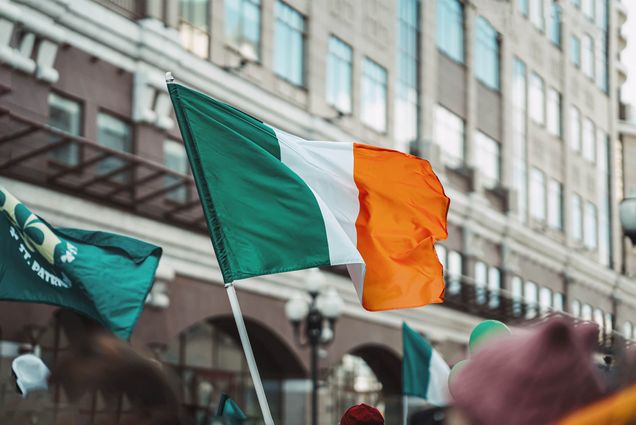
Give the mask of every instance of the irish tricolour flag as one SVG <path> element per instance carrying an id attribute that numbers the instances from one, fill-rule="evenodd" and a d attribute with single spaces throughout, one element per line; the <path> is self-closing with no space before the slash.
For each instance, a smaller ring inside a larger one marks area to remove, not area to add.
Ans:
<path id="1" fill-rule="evenodd" d="M 380 310 L 415 307 L 442 301 L 444 289 L 442 269 L 434 250 L 434 242 L 447 236 L 447 214 L 449 200 L 427 161 L 392 150 L 356 143 L 308 141 L 268 125 L 228 105 L 176 83 L 169 83 L 169 89 L 221 271 L 226 282 L 253 276 L 331 265 L 346 265 L 364 307 L 369 310 Z"/>

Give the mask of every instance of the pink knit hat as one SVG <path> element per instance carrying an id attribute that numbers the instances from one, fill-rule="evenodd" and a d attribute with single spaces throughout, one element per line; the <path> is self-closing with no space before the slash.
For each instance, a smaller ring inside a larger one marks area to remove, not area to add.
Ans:
<path id="1" fill-rule="evenodd" d="M 592 361 L 592 357 L 598 333 L 596 325 L 581 325 L 575 328 L 572 323 L 562 318 L 554 318 L 534 331 L 523 335 L 502 338 L 481 349 L 459 373 L 453 382 L 451 390 L 456 404 L 477 425 L 549 425 L 571 411 L 602 396 L 602 384 Z"/>

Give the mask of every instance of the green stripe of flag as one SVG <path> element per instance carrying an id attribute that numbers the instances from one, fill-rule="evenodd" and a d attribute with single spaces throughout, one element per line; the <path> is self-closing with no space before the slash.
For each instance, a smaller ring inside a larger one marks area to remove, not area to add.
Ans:
<path id="1" fill-rule="evenodd" d="M 329 264 L 329 252 L 324 221 L 315 197 L 305 182 L 281 162 L 280 147 L 273 129 L 252 117 L 232 107 L 191 89 L 173 83 L 168 86 L 189 159 L 215 251 L 225 282 L 253 276 L 295 270 Z"/>

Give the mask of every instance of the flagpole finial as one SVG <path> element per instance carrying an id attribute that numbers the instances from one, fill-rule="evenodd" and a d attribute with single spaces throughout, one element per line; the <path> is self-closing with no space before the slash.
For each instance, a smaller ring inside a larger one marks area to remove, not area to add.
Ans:
<path id="1" fill-rule="evenodd" d="M 172 72 L 166 72 L 165 75 L 166 83 L 174 83 L 175 81 L 174 76 L 173 78 Z"/>

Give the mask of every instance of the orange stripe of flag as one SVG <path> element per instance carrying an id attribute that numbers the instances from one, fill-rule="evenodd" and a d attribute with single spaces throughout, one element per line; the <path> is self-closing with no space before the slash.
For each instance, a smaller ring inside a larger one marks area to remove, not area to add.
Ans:
<path id="1" fill-rule="evenodd" d="M 434 248 L 435 241 L 447 238 L 447 214 L 450 201 L 428 161 L 403 153 L 368 145 L 354 144 L 354 179 L 359 191 L 360 211 L 356 221 L 357 247 L 365 261 L 366 267 L 362 303 L 367 310 L 382 310 L 417 307 L 432 303 L 443 302 L 444 285 L 442 268 Z"/>

